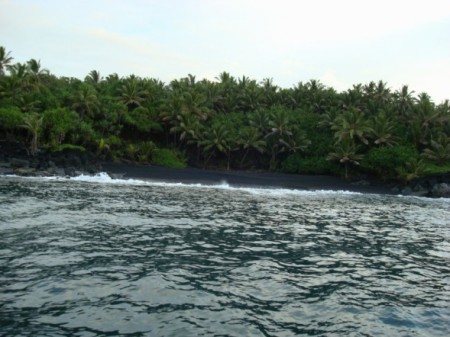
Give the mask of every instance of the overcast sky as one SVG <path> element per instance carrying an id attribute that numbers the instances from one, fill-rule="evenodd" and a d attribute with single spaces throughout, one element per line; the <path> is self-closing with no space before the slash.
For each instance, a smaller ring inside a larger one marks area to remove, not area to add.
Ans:
<path id="1" fill-rule="evenodd" d="M 340 91 L 351 88 L 353 84 L 384 80 L 393 91 L 406 84 L 417 93 L 427 92 L 437 104 L 450 97 L 450 0 L 407 1 L 399 0 L 366 1 L 362 0 L 272 0 L 120 0 L 0 0 L 0 44 L 10 51 L 16 62 L 24 62 L 31 58 L 40 59 L 42 65 L 56 75 L 84 78 L 91 70 L 98 70 L 104 76 L 114 73 L 124 76 L 134 74 L 143 77 L 154 77 L 166 82 L 192 74 L 199 80 L 205 78 L 212 80 L 225 70 L 237 78 L 245 75 L 258 81 L 271 77 L 276 85 L 287 88 L 314 78 Z"/>

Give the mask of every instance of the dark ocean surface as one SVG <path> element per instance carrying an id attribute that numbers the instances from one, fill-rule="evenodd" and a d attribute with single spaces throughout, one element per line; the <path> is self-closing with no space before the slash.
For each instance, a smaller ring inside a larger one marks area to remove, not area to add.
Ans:
<path id="1" fill-rule="evenodd" d="M 374 336 L 450 336 L 450 200 L 356 193 L 337 191 L 309 191 L 261 188 L 235 188 L 224 184 L 216 186 L 192 185 L 134 180 L 113 180 L 103 174 L 94 177 L 62 178 L 34 178 L 0 177 L 0 336 Z"/>

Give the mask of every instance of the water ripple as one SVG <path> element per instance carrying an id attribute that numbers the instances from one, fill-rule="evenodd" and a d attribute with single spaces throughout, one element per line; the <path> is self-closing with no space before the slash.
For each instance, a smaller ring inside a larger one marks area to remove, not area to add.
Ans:
<path id="1" fill-rule="evenodd" d="M 445 200 L 333 193 L 266 193 L 226 188 L 203 188 L 184 186 L 97 184 L 81 181 L 73 182 L 17 179 L 0 179 L 0 332 L 6 336 L 203 336 L 217 335 L 238 336 L 290 336 L 300 334 L 314 336 L 448 336 L 450 329 L 450 204 Z"/>

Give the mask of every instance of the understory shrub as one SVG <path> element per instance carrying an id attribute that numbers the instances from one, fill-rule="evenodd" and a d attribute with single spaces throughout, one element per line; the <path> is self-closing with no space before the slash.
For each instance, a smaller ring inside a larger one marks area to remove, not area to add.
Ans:
<path id="1" fill-rule="evenodd" d="M 153 153 L 152 162 L 153 164 L 158 165 L 174 168 L 182 168 L 186 167 L 186 160 L 182 154 L 178 151 L 173 149 L 161 148 L 163 149 L 158 149 Z"/>
<path id="2" fill-rule="evenodd" d="M 56 152 L 61 152 L 65 150 L 74 150 L 82 152 L 85 152 L 86 150 L 83 146 L 71 144 L 59 144 L 59 145 L 55 147 L 53 151 Z"/>
<path id="3" fill-rule="evenodd" d="M 291 154 L 282 164 L 282 170 L 287 173 L 306 174 L 330 174 L 334 175 L 339 173 L 340 168 L 336 163 L 329 161 L 324 158 L 320 157 L 310 157 L 304 158 L 299 154 Z"/>
<path id="4" fill-rule="evenodd" d="M 399 145 L 398 146 L 374 148 L 369 151 L 364 158 L 361 163 L 362 168 L 371 173 L 373 173 L 384 179 L 396 178 L 399 170 L 406 168 L 406 164 L 419 159 L 419 154 L 415 148 Z"/>

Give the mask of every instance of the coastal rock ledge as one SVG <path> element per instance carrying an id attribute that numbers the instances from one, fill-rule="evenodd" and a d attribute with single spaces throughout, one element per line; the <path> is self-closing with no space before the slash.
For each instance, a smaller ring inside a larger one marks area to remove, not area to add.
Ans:
<path id="1" fill-rule="evenodd" d="M 446 198 L 450 198 L 450 172 L 445 174 L 439 174 L 431 175 L 415 179 L 406 186 L 398 190 L 404 195 L 422 196 L 438 198 L 442 197 Z"/>
<path id="2" fill-rule="evenodd" d="M 15 144 L 5 143 L 0 143 L 0 174 L 13 174 L 23 176 L 75 176 L 83 174 L 93 174 L 98 173 L 101 167 L 96 158 L 90 153 L 76 149 L 67 149 L 57 152 L 41 151 L 35 156 L 30 156 L 24 147 L 19 147 Z"/>

